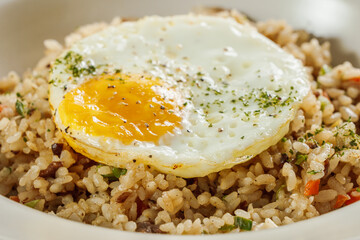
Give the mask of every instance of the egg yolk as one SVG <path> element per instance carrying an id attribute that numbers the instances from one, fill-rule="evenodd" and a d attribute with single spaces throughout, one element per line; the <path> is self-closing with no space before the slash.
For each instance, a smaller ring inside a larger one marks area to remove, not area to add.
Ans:
<path id="1" fill-rule="evenodd" d="M 89 80 L 78 87 L 68 92 L 59 106 L 58 113 L 63 124 L 67 127 L 66 132 L 73 130 L 82 131 L 93 136 L 103 136 L 118 139 L 125 144 L 130 144 L 135 140 L 152 142 L 157 143 L 160 137 L 168 133 L 172 133 L 176 127 L 179 127 L 181 120 L 181 108 L 179 103 L 179 96 L 173 89 L 164 87 L 161 80 L 139 75 L 135 75 L 115 74 L 116 75 L 104 75 L 100 77 Z"/>

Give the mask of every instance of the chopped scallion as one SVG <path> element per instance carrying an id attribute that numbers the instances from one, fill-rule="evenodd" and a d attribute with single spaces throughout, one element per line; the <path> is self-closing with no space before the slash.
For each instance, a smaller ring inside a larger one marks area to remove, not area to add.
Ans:
<path id="1" fill-rule="evenodd" d="M 282 189 L 284 189 L 286 185 L 284 184 L 282 184 L 277 190 L 275 194 L 276 200 L 280 199 L 279 198 L 280 192 L 284 190 Z"/>
<path id="2" fill-rule="evenodd" d="M 326 74 L 332 70 L 333 69 L 329 66 L 325 64 L 325 65 L 322 66 L 319 72 L 319 75 L 322 76 Z"/>
<path id="3" fill-rule="evenodd" d="M 15 108 L 17 112 L 20 116 L 25 117 L 25 109 L 24 105 L 21 101 L 17 100 L 15 104 Z"/>
<path id="4" fill-rule="evenodd" d="M 314 175 L 320 172 L 321 171 L 310 170 L 312 171 L 308 171 L 307 173 L 313 175 Z"/>
<path id="5" fill-rule="evenodd" d="M 24 203 L 26 204 L 23 205 L 29 206 L 27 207 L 35 208 L 35 207 L 40 200 L 38 199 L 34 200 Z"/>
<path id="6" fill-rule="evenodd" d="M 250 231 L 252 228 L 252 224 L 253 222 L 251 220 L 237 216 L 235 216 L 234 219 L 234 224 L 235 226 L 240 228 L 241 230 L 245 230 Z"/>
<path id="7" fill-rule="evenodd" d="M 296 155 L 296 159 L 295 164 L 298 165 L 299 165 L 307 160 L 308 156 L 306 155 L 297 153 Z"/>
<path id="8" fill-rule="evenodd" d="M 236 225 L 232 225 L 226 224 L 219 228 L 220 231 L 230 231 L 238 227 L 234 226 Z"/>
<path id="9" fill-rule="evenodd" d="M 110 180 L 118 180 L 120 177 L 121 176 L 126 174 L 127 173 L 127 169 L 123 168 L 119 168 L 113 167 L 111 169 L 112 173 L 103 175 L 102 176 L 109 179 Z"/>

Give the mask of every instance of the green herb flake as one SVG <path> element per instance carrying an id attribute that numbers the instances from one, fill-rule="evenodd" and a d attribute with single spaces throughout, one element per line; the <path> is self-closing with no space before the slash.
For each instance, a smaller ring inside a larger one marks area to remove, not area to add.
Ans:
<path id="1" fill-rule="evenodd" d="M 40 200 L 38 199 L 34 200 L 24 203 L 26 204 L 23 205 L 29 206 L 27 207 L 35 208 L 35 207 Z"/>
<path id="2" fill-rule="evenodd" d="M 359 192 L 360 192 L 360 188 L 356 188 L 356 191 Z"/>
<path id="3" fill-rule="evenodd" d="M 325 64 L 325 65 L 322 66 L 319 72 L 319 75 L 322 76 L 330 72 L 332 69 L 331 67 Z"/>
<path id="4" fill-rule="evenodd" d="M 223 195 L 221 198 L 222 201 L 226 201 L 226 199 L 225 198 L 229 195 Z"/>
<path id="5" fill-rule="evenodd" d="M 350 145 L 353 146 L 357 146 L 357 144 L 356 139 L 354 139 L 350 141 Z"/>
<path id="6" fill-rule="evenodd" d="M 301 137 L 297 139 L 297 141 L 302 142 L 306 141 L 305 140 L 305 139 Z"/>
<path id="7" fill-rule="evenodd" d="M 306 137 L 307 135 L 307 138 L 313 137 L 315 135 L 313 134 L 309 132 L 310 133 L 307 133 Z"/>
<path id="8" fill-rule="evenodd" d="M 355 137 L 356 133 L 355 135 L 355 132 L 350 129 L 349 130 L 349 134 L 348 135 L 352 137 Z"/>
<path id="9" fill-rule="evenodd" d="M 284 184 L 283 184 L 276 190 L 275 195 L 277 201 L 279 199 L 279 195 L 282 190 L 283 192 L 283 188 L 284 189 L 286 185 Z"/>
<path id="10" fill-rule="evenodd" d="M 21 101 L 17 100 L 15 104 L 15 108 L 17 112 L 20 116 L 25 117 L 25 111 L 26 113 L 24 105 Z"/>
<path id="11" fill-rule="evenodd" d="M 301 163 L 305 162 L 307 160 L 308 156 L 306 155 L 297 153 L 296 155 L 296 159 L 295 164 L 297 165 L 301 165 Z"/>
<path id="12" fill-rule="evenodd" d="M 321 105 L 320 110 L 323 111 L 324 111 L 325 108 L 327 104 L 325 103 L 327 102 L 321 102 Z"/>
<path id="13" fill-rule="evenodd" d="M 306 173 L 313 175 L 314 175 L 318 173 L 320 173 L 320 171 L 319 171 L 312 170 Z"/>
<path id="14" fill-rule="evenodd" d="M 26 143 L 28 141 L 27 137 L 24 136 L 23 139 L 24 142 Z"/>
<path id="15" fill-rule="evenodd" d="M 202 76 L 205 75 L 201 72 L 197 72 L 197 76 Z"/>
<path id="16" fill-rule="evenodd" d="M 252 224 L 253 222 L 251 220 L 237 216 L 235 216 L 234 219 L 234 224 L 235 226 L 240 228 L 242 230 L 250 231 L 252 228 Z"/>
<path id="17" fill-rule="evenodd" d="M 281 140 L 282 142 L 286 142 L 287 140 L 286 136 L 285 138 L 284 136 Z"/>
<path id="18" fill-rule="evenodd" d="M 82 67 L 81 63 L 83 62 L 83 57 L 79 54 L 72 51 L 70 51 L 65 55 L 64 59 L 67 66 L 67 71 L 68 71 L 75 77 L 79 77 L 84 74 L 84 75 L 88 75 L 92 74 L 96 71 L 96 67 L 90 64 L 90 62 L 86 62 L 87 66 L 86 67 Z"/>
<path id="19" fill-rule="evenodd" d="M 317 129 L 315 131 L 315 135 L 319 134 L 320 133 L 325 129 L 322 128 Z"/>
<path id="20" fill-rule="evenodd" d="M 105 166 L 102 164 L 98 164 L 96 167 L 96 173 L 100 167 Z"/>

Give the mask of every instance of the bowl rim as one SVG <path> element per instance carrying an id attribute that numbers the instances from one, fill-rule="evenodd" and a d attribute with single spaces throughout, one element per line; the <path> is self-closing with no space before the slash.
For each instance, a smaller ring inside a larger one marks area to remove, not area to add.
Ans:
<path id="1" fill-rule="evenodd" d="M 277 240 L 286 239 L 360 239 L 360 223 L 356 213 L 360 213 L 360 202 L 345 207 L 317 217 L 301 221 L 294 224 L 287 225 L 274 229 L 270 229 L 253 232 L 229 233 L 225 235 L 221 234 L 207 235 L 170 235 L 146 233 L 147 234 L 129 232 L 90 225 L 72 221 L 46 213 L 32 209 L 0 195 L 0 226 L 0 239 L 49 239 L 49 234 L 52 234 L 51 239 L 73 239 L 74 235 L 81 236 L 81 239 L 86 237 L 87 240 L 103 238 L 118 237 L 126 239 L 147 239 L 162 240 L 168 239 L 172 240 L 189 239 L 202 240 L 206 238 L 219 240 L 225 237 L 230 240 L 243 238 L 247 239 L 276 238 Z M 21 0 L 0 0 L 0 7 L 1 7 L 13 2 L 21 2 Z M 356 0 L 346 0 L 351 3 L 360 6 Z"/>
<path id="2" fill-rule="evenodd" d="M 184 235 L 177 235 L 146 233 L 131 232 L 90 225 L 65 219 L 54 215 L 36 210 L 18 203 L 3 196 L 0 196 L 0 211 L 4 217 L 0 218 L 0 237 L 7 239 L 42 239 L 42 236 L 48 236 L 50 230 L 53 235 L 51 239 L 72 239 L 73 229 L 76 229 L 76 235 L 80 236 L 89 240 L 93 239 L 97 239 L 101 236 L 112 237 L 125 237 L 127 239 L 174 240 L 186 239 L 203 240 L 205 237 L 211 239 L 221 239 L 226 236 L 229 240 L 242 238 L 249 239 L 260 239 L 264 237 L 278 239 L 317 239 L 321 238 L 328 239 L 358 239 L 360 236 L 359 222 L 354 212 L 360 212 L 360 202 L 345 207 L 316 217 L 276 228 L 248 232 L 220 234 Z M 336 227 L 330 227 L 324 230 L 323 226 L 336 223 Z M 47 231 L 41 232 L 43 226 Z M 38 226 L 32 223 L 41 223 Z M 56 230 L 60 227 L 60 231 Z"/>

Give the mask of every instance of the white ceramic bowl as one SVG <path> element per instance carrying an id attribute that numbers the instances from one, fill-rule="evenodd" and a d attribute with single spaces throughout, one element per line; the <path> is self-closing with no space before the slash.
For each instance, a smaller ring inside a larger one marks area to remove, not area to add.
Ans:
<path id="1" fill-rule="evenodd" d="M 104 1 L 92 0 L 64 0 L 60 1 L 42 0 L 0 0 L 0 76 L 6 75 L 9 70 L 15 70 L 20 73 L 26 69 L 35 65 L 36 61 L 41 58 L 44 49 L 42 45 L 44 39 L 53 38 L 62 42 L 64 36 L 80 25 L 102 20 L 109 21 L 115 16 L 136 17 L 155 14 L 162 15 L 169 15 L 186 13 L 194 7 L 202 5 L 211 6 L 220 6 L 230 8 L 237 8 L 256 20 L 275 19 L 285 19 L 295 28 L 305 29 L 318 37 L 327 39 L 332 43 L 333 63 L 337 64 L 347 60 L 351 61 L 355 66 L 359 66 L 360 60 L 359 28 L 360 18 L 360 0 L 305 0 L 299 1 L 277 0 L 185 0 L 181 1 L 175 0 L 108 0 Z M 40 212 L 16 203 L 0 195 L 0 239 L 34 240 L 45 239 L 84 239 L 88 240 L 97 239 L 152 239 L 157 240 L 174 239 L 197 239 L 201 240 L 240 239 L 294 239 L 360 239 L 360 202 L 352 205 L 312 219 L 274 229 L 236 234 L 192 236 L 178 236 L 132 233 L 91 226 L 63 219 Z"/>

